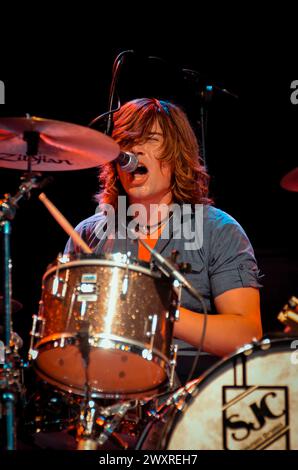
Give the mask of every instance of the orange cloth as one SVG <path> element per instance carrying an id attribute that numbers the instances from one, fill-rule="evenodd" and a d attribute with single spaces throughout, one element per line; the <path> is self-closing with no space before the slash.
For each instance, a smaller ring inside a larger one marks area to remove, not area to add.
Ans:
<path id="1" fill-rule="evenodd" d="M 146 243 L 152 248 L 154 248 L 160 236 L 163 226 L 159 227 L 157 231 L 151 234 L 151 237 L 149 233 L 147 236 L 141 239 Z M 138 257 L 139 259 L 144 261 L 149 262 L 151 257 L 151 253 L 139 242 L 138 243 Z"/>

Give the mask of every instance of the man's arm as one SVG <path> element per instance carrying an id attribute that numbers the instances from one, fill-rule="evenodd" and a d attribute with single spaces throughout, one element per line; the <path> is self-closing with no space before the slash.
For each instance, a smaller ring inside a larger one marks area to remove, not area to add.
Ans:
<path id="1" fill-rule="evenodd" d="M 260 309 L 260 297 L 258 288 L 249 287 L 245 288 L 237 288 L 229 290 L 215 297 L 214 302 L 218 315 L 208 315 L 206 335 L 203 350 L 217 356 L 224 356 L 231 353 L 236 349 L 246 343 L 251 342 L 253 338 L 261 339 L 262 331 Z M 204 318 L 204 314 L 193 312 L 182 307 L 180 308 L 180 318 L 175 324 L 174 334 L 178 338 L 198 347 L 202 332 Z"/>

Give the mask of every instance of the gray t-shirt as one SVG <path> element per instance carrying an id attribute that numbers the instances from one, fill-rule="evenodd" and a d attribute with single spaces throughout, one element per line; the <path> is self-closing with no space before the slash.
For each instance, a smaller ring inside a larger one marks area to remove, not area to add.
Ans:
<path id="1" fill-rule="evenodd" d="M 209 205 L 200 205 L 199 211 L 184 215 L 183 224 L 191 228 L 194 238 L 189 238 L 189 230 L 180 230 L 177 237 L 177 220 L 173 216 L 169 221 L 165 238 L 161 235 L 154 248 L 165 257 L 170 257 L 174 250 L 179 252 L 178 263 L 189 263 L 192 271 L 184 274 L 187 279 L 201 294 L 205 302 L 209 314 L 216 314 L 214 303 L 214 298 L 228 290 L 241 287 L 262 287 L 259 281 L 260 275 L 252 246 L 244 230 L 236 220 L 224 211 Z M 115 231 L 105 231 L 107 227 L 107 218 L 101 213 L 98 213 L 83 221 L 77 226 L 76 230 L 97 255 L 101 254 L 121 252 L 122 253 L 131 252 L 131 256 L 137 258 L 138 244 L 129 238 L 121 239 L 117 225 Z M 189 310 L 202 313 L 203 309 L 201 303 L 183 288 L 181 300 L 181 305 Z M 180 354 L 184 355 L 193 354 L 194 348 L 182 341 L 178 341 Z M 68 240 L 64 253 L 75 253 L 80 251 L 73 244 L 72 240 Z M 189 243 L 193 240 L 200 231 L 196 244 L 189 249 Z"/>
<path id="2" fill-rule="evenodd" d="M 207 305 L 208 313 L 215 313 L 212 309 L 212 299 L 230 289 L 241 287 L 261 287 L 259 280 L 260 276 L 253 249 L 249 240 L 243 229 L 235 219 L 221 210 L 212 206 L 207 205 L 203 207 L 202 218 L 202 233 L 198 249 L 184 249 L 189 241 L 182 231 L 180 239 L 174 236 L 173 218 L 169 222 L 169 236 L 165 238 L 160 237 L 154 248 L 165 257 L 169 257 L 175 249 L 179 252 L 178 262 L 190 263 L 192 269 L 191 273 L 185 274 L 187 278 L 200 292 L 203 296 Z M 106 217 L 100 213 L 95 214 L 77 225 L 76 230 L 96 254 L 114 253 L 118 252 L 125 253 L 130 250 L 132 257 L 137 258 L 138 246 L 133 239 L 118 239 L 116 228 L 115 238 L 102 237 L 106 223 Z M 201 312 L 203 307 L 188 292 L 183 292 L 182 303 L 184 307 L 194 311 Z M 65 253 L 75 253 L 80 251 L 69 239 L 65 249 Z M 190 216 L 193 232 L 196 228 L 194 217 Z"/>

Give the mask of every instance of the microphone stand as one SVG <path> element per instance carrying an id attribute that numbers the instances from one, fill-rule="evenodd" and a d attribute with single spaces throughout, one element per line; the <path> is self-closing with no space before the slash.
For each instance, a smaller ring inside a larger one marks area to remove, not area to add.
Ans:
<path id="1" fill-rule="evenodd" d="M 112 106 L 113 108 L 114 95 L 121 67 L 123 63 L 125 55 L 128 53 L 134 53 L 134 51 L 132 50 L 125 50 L 120 53 L 116 58 L 113 65 L 112 74 L 112 80 L 109 93 L 108 116 L 106 129 L 105 133 L 110 137 L 113 131 L 113 113 Z"/>
<path id="2" fill-rule="evenodd" d="M 164 274 L 168 277 L 171 277 L 188 290 L 192 296 L 196 298 L 202 305 L 205 314 L 206 310 L 207 312 L 205 303 L 203 298 L 197 289 L 194 288 L 191 283 L 189 283 L 187 279 L 177 269 L 173 262 L 165 258 L 159 253 L 154 249 L 149 246 L 142 238 L 138 238 L 138 240 L 151 254 L 154 258 L 160 270 Z"/>
<path id="3" fill-rule="evenodd" d="M 204 319 L 202 331 L 198 349 L 190 372 L 184 386 L 186 390 L 187 384 L 191 379 L 194 372 L 197 366 L 199 358 L 201 354 L 206 333 L 208 314 L 206 304 L 202 296 L 198 290 L 194 288 L 182 274 L 177 269 L 173 262 L 165 258 L 159 253 L 154 249 L 149 246 L 145 241 L 138 237 L 138 240 L 151 254 L 155 260 L 160 271 L 168 277 L 170 277 L 179 283 L 182 287 L 186 288 L 191 295 L 201 303 L 203 309 Z"/>
<path id="4" fill-rule="evenodd" d="M 112 72 L 112 81 L 110 86 L 108 107 L 108 111 L 105 112 L 96 117 L 89 122 L 88 127 L 91 127 L 99 121 L 108 116 L 105 132 L 106 135 L 111 136 L 113 129 L 113 113 L 119 110 L 121 105 L 118 95 L 118 103 L 117 108 L 113 109 L 112 108 L 114 100 L 114 95 L 120 71 L 121 66 L 124 60 L 124 56 L 129 53 L 135 53 L 135 50 L 125 50 L 120 53 L 116 58 L 113 65 Z"/>
<path id="5" fill-rule="evenodd" d="M 198 71 L 186 68 L 182 68 L 181 70 L 184 74 L 184 78 L 191 82 L 195 85 L 195 95 L 200 98 L 200 103 L 199 108 L 200 120 L 196 122 L 198 123 L 200 128 L 200 144 L 201 150 L 200 155 L 203 161 L 205 167 L 207 170 L 207 149 L 206 151 L 208 116 L 209 106 L 214 96 L 215 92 L 221 93 L 238 100 L 239 96 L 231 91 L 221 87 L 216 84 L 208 82 L 204 76 L 198 72 Z"/>

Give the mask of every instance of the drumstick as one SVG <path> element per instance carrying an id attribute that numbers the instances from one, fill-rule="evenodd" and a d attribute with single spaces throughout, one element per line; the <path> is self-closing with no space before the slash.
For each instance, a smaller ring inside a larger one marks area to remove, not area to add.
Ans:
<path id="1" fill-rule="evenodd" d="M 74 229 L 72 226 L 62 214 L 56 207 L 47 197 L 44 193 L 40 193 L 39 198 L 46 207 L 51 214 L 62 228 L 72 239 L 75 244 L 81 248 L 84 253 L 93 253 L 93 252 L 80 236 Z"/>

